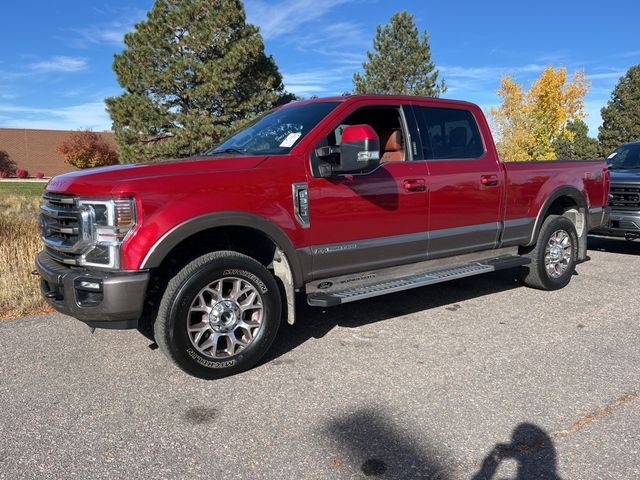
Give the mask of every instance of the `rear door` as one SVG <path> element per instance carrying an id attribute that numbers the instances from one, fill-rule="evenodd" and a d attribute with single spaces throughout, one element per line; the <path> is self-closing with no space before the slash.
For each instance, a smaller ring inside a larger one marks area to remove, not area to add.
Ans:
<path id="1" fill-rule="evenodd" d="M 444 106 L 414 105 L 414 113 L 419 127 L 422 149 L 421 158 L 425 159 L 428 167 L 429 215 L 430 226 L 428 251 L 430 259 L 495 248 L 498 242 L 501 225 L 501 207 L 503 188 L 503 173 L 497 158 L 488 152 L 483 140 L 476 116 L 468 109 L 456 104 Z"/>
<path id="2" fill-rule="evenodd" d="M 312 257 L 313 275 L 315 279 L 324 278 L 424 260 L 427 252 L 427 169 L 424 161 L 414 161 L 411 145 L 419 142 L 410 106 L 408 112 L 409 126 L 405 109 L 401 104 L 382 101 L 357 103 L 324 132 L 322 140 L 314 147 L 340 144 L 341 131 L 346 125 L 367 124 L 377 131 L 381 144 L 381 165 L 371 172 L 348 175 L 340 174 L 325 178 L 310 177 L 308 190 L 312 246 L 309 253 Z M 311 151 L 311 163 L 319 161 Z"/>

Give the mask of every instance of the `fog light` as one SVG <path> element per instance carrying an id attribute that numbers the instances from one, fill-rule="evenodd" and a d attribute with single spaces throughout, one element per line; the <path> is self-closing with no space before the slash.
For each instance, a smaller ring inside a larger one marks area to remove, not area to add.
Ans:
<path id="1" fill-rule="evenodd" d="M 102 281 L 94 280 L 80 280 L 76 282 L 76 288 L 78 289 L 98 292 L 102 290 Z"/>

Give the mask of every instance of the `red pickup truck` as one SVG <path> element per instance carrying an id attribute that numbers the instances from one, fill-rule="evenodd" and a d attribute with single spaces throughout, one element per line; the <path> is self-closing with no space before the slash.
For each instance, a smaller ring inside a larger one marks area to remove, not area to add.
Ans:
<path id="1" fill-rule="evenodd" d="M 41 206 L 40 225 L 45 248 L 36 259 L 43 294 L 54 308 L 99 328 L 137 328 L 151 332 L 163 352 L 185 372 L 203 378 L 218 378 L 252 367 L 270 347 L 282 319 L 295 323 L 295 298 L 304 298 L 312 306 L 325 307 L 500 269 L 521 267 L 526 285 L 551 290 L 566 286 L 578 261 L 586 258 L 586 233 L 604 223 L 610 176 L 605 161 L 500 163 L 487 123 L 479 106 L 459 101 L 399 96 L 348 96 L 295 102 L 270 112 L 217 146 L 197 157 L 156 163 L 124 165 L 67 173 L 49 181 Z"/>

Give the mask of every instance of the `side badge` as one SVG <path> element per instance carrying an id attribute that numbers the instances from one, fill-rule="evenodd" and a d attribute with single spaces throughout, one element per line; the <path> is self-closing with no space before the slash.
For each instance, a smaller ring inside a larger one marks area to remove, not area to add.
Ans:
<path id="1" fill-rule="evenodd" d="M 319 289 L 326 289 L 330 288 L 333 284 L 332 282 L 328 281 L 324 281 L 320 283 L 319 283 L 317 287 Z"/>

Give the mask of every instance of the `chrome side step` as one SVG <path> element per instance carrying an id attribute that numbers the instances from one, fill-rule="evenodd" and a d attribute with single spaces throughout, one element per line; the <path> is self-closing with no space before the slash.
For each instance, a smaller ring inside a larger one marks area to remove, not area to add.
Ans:
<path id="1" fill-rule="evenodd" d="M 531 259 L 515 255 L 508 255 L 490 259 L 486 261 L 470 263 L 465 265 L 449 268 L 443 268 L 433 271 L 408 276 L 372 284 L 329 293 L 319 292 L 310 293 L 307 297 L 307 301 L 310 306 L 327 307 L 334 306 L 363 299 L 429 285 L 504 269 L 512 268 L 529 264 Z"/>

